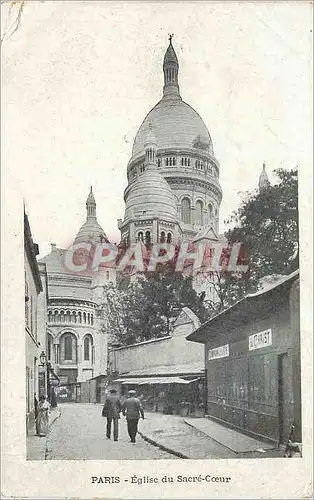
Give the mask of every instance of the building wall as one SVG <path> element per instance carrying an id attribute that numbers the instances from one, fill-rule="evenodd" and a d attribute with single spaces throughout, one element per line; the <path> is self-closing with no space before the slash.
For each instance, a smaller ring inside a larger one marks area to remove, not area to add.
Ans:
<path id="1" fill-rule="evenodd" d="M 77 382 L 85 381 L 93 377 L 97 376 L 106 372 L 107 365 L 106 344 L 106 337 L 100 330 L 99 320 L 96 317 L 94 325 L 78 325 L 68 324 L 50 325 L 49 329 L 51 333 L 53 346 L 52 351 L 52 362 L 57 374 L 63 373 L 61 383 L 66 383 L 65 378 L 66 370 L 76 370 L 77 376 Z M 72 360 L 66 360 L 64 352 L 65 348 L 64 341 L 66 334 L 72 334 L 73 338 L 73 342 L 72 349 L 73 353 Z M 87 335 L 92 341 L 90 348 L 89 359 L 85 359 L 84 352 L 84 342 Z"/>
<path id="2" fill-rule="evenodd" d="M 26 360 L 25 358 L 26 396 L 26 421 L 27 431 L 29 431 L 34 424 L 34 397 L 35 393 L 38 394 L 38 376 L 39 350 L 37 340 L 37 316 L 38 294 L 34 278 L 31 269 L 27 253 L 24 253 L 25 269 L 25 337 L 26 343 L 25 348 Z"/>
<path id="3" fill-rule="evenodd" d="M 132 370 L 138 370 L 143 368 L 164 365 L 184 365 L 196 363 L 203 360 L 203 346 L 198 344 L 192 344 L 186 340 L 186 336 L 192 332 L 195 328 L 191 321 L 186 321 L 181 324 L 175 325 L 171 337 L 141 343 L 114 350 L 111 354 L 112 364 L 112 370 L 121 374 L 126 373 Z"/>
<path id="4" fill-rule="evenodd" d="M 45 350 L 46 338 L 46 311 L 42 304 L 43 291 L 39 291 L 42 286 L 42 277 L 45 283 L 45 269 L 42 269 L 42 274 L 40 274 L 35 256 L 35 252 L 30 250 L 34 245 L 31 236 L 27 218 L 26 217 L 25 226 L 24 266 L 25 272 L 25 364 L 25 378 L 26 412 L 26 428 L 28 433 L 33 428 L 35 420 L 34 401 L 35 393 L 37 398 L 40 396 L 40 377 L 43 394 L 45 392 L 46 386 L 46 379 L 41 376 L 41 368 L 39 364 L 40 351 Z"/>
<path id="5" fill-rule="evenodd" d="M 219 332 L 212 341 L 208 342 L 205 347 L 205 353 L 207 373 L 207 410 L 209 415 L 250 432 L 272 439 L 278 442 L 287 442 L 289 432 L 295 416 L 300 411 L 299 404 L 295 396 L 295 387 L 300 387 L 300 379 L 294 368 L 298 341 L 291 318 L 289 300 L 288 295 L 285 301 L 273 308 L 273 312 L 262 317 L 261 315 L 251 316 L 246 325 L 231 329 L 224 329 L 223 322 L 219 327 Z M 249 336 L 262 332 L 271 328 L 272 344 L 258 349 L 249 350 Z M 209 359 L 209 355 L 213 349 L 229 344 L 229 355 L 218 359 Z M 298 313 L 294 311 L 293 316 Z"/>
<path id="6" fill-rule="evenodd" d="M 47 354 L 48 350 L 47 339 L 48 341 L 47 332 L 47 298 L 48 294 L 47 281 L 46 264 L 38 263 L 39 270 L 43 289 L 38 296 L 37 321 L 37 332 L 38 340 L 40 344 L 40 349 Z"/>

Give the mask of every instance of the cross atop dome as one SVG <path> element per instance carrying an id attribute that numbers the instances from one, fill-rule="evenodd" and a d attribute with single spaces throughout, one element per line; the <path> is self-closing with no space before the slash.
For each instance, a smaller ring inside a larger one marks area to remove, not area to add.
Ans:
<path id="1" fill-rule="evenodd" d="M 96 204 L 94 196 L 92 189 L 92 186 L 90 186 L 90 191 L 86 201 L 87 218 L 90 217 L 96 217 Z"/>
<path id="2" fill-rule="evenodd" d="M 169 34 L 169 39 L 170 43 L 172 43 L 172 39 L 174 36 L 174 34 Z"/>

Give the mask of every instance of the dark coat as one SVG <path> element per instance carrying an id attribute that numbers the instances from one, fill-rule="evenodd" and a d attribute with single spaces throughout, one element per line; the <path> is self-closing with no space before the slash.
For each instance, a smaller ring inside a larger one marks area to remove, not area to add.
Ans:
<path id="1" fill-rule="evenodd" d="M 102 412 L 102 416 L 110 418 L 120 418 L 121 404 L 118 396 L 114 394 L 110 394 L 106 399 L 103 408 Z"/>
<path id="2" fill-rule="evenodd" d="M 144 413 L 143 408 L 141 402 L 138 398 L 134 397 L 129 397 L 125 402 L 122 409 L 123 415 L 125 415 L 127 419 L 139 419 L 140 417 L 144 418 Z"/>

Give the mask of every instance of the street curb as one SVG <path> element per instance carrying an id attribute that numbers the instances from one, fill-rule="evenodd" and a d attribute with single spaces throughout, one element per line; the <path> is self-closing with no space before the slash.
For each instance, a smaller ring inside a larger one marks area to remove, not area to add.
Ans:
<path id="1" fill-rule="evenodd" d="M 205 432 L 199 429 L 195 426 L 184 419 L 184 423 L 194 429 L 198 432 L 202 433 L 205 436 L 211 439 L 221 446 L 233 452 L 234 453 L 239 454 L 242 452 L 238 452 L 228 446 L 227 446 L 223 444 L 218 440 L 209 435 Z"/>
<path id="2" fill-rule="evenodd" d="M 190 457 L 168 447 L 159 443 L 151 438 L 143 434 L 142 432 L 138 431 L 139 435 L 146 441 L 162 450 L 167 452 L 178 457 L 178 458 L 185 459 L 190 459 Z"/>

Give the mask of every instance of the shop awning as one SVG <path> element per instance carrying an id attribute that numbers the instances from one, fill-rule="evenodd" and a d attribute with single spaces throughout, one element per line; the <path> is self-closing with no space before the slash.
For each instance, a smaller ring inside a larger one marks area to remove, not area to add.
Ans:
<path id="1" fill-rule="evenodd" d="M 137 385 L 143 385 L 147 384 L 147 385 L 170 384 L 189 384 L 199 379 L 187 380 L 185 380 L 181 378 L 177 377 L 163 377 L 155 378 L 151 377 L 153 378 L 137 378 L 121 379 L 117 379 L 113 382 L 118 382 L 122 383 L 122 385 L 132 384 Z"/>

